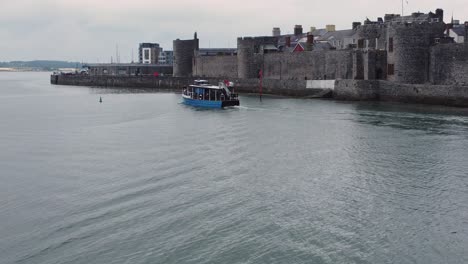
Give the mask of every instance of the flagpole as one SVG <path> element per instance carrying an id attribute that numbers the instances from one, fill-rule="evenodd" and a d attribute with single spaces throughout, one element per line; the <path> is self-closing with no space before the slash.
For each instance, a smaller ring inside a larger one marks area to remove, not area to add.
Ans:
<path id="1" fill-rule="evenodd" d="M 262 90 L 263 86 L 262 88 L 263 84 L 263 71 L 261 70 L 260 69 L 259 76 L 260 74 L 259 78 L 260 76 L 259 89 L 259 98 L 261 102 L 262 100 Z"/>
<path id="2" fill-rule="evenodd" d="M 402 0 L 402 16 L 404 16 L 404 0 Z"/>

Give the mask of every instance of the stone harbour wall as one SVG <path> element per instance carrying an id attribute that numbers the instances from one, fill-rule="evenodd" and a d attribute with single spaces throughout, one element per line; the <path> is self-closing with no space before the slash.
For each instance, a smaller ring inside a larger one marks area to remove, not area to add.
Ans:
<path id="1" fill-rule="evenodd" d="M 345 79 L 333 81 L 321 81 L 299 80 L 286 80 L 264 79 L 262 93 L 267 94 L 317 98 L 332 97 L 339 100 L 376 101 L 388 101 L 410 103 L 432 104 L 452 106 L 468 107 L 468 86 L 452 85 L 408 84 L 402 84 L 380 80 L 359 80 Z M 192 77 L 164 77 L 120 76 L 99 76 L 77 75 L 51 75 L 51 84 L 82 86 L 136 89 L 173 90 L 180 90 L 193 83 L 196 78 Z M 259 94 L 259 79 L 247 79 L 233 78 L 229 80 L 235 83 L 234 92 Z M 224 79 L 218 78 L 206 78 L 210 83 L 215 84 Z"/>
<path id="2" fill-rule="evenodd" d="M 163 77 L 141 76 L 100 76 L 78 75 L 51 75 L 51 83 L 58 85 L 86 86 L 95 87 L 123 88 L 132 89 L 176 90 L 180 90 L 189 85 L 194 83 L 197 77 Z M 268 80 L 264 79 L 262 85 L 262 93 L 267 94 L 303 97 L 331 97 L 332 93 L 332 89 L 324 89 L 307 86 L 307 80 Z M 259 93 L 260 84 L 259 79 L 247 79 L 231 78 L 228 80 L 235 83 L 234 91 L 242 93 Z M 222 81 L 226 78 L 214 78 L 204 78 L 214 85 Z"/>
<path id="3" fill-rule="evenodd" d="M 334 98 L 341 100 L 376 101 L 387 101 L 409 103 L 431 104 L 453 106 L 468 107 L 468 86 L 450 85 L 411 84 L 401 84 L 387 81 L 377 80 L 337 80 L 335 84 Z"/>

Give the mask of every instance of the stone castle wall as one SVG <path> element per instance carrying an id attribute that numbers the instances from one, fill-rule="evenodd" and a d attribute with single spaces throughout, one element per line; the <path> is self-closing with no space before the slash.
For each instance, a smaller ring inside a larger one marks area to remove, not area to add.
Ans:
<path id="1" fill-rule="evenodd" d="M 369 41 L 368 42 L 368 47 L 374 48 L 377 49 L 385 49 L 386 47 L 386 28 L 385 24 L 370 24 L 366 25 L 362 25 L 356 28 L 356 35 L 357 39 L 361 39 Z"/>
<path id="2" fill-rule="evenodd" d="M 364 70 L 364 80 L 387 79 L 387 52 L 383 50 L 367 50 L 362 53 L 363 58 Z"/>
<path id="3" fill-rule="evenodd" d="M 186 40 L 178 40 L 173 40 L 173 49 L 174 55 L 173 68 L 173 72 L 174 76 L 181 77 L 185 77 L 192 76 L 193 70 L 193 59 L 195 51 L 198 47 L 199 43 L 198 39 Z"/>
<path id="4" fill-rule="evenodd" d="M 222 56 L 195 56 L 194 61 L 193 76 L 205 77 L 236 78 L 238 77 L 238 71 L 237 56 L 224 55 Z"/>
<path id="5" fill-rule="evenodd" d="M 387 70 L 386 51 L 378 50 L 331 50 L 327 51 L 308 51 L 289 53 L 290 52 L 279 53 L 253 54 L 249 61 L 249 65 L 243 68 L 249 67 L 248 72 L 243 72 L 250 78 L 258 78 L 258 72 L 262 68 L 264 79 L 289 80 L 323 80 L 346 79 L 385 79 Z M 236 56 L 195 56 L 194 72 L 194 76 L 207 77 L 222 77 L 237 78 L 242 67 L 238 64 L 239 60 Z"/>
<path id="6" fill-rule="evenodd" d="M 437 45 L 431 48 L 431 67 L 430 74 L 431 72 L 430 81 L 434 84 L 442 84 L 451 85 L 453 84 L 468 85 L 468 43 L 457 44 L 456 42 L 451 44 L 443 44 Z"/>
<path id="7" fill-rule="evenodd" d="M 308 51 L 293 53 L 280 53 L 252 54 L 248 61 L 241 65 L 237 62 L 244 60 L 231 56 L 207 56 L 195 58 L 194 76 L 220 77 L 224 76 L 229 77 L 246 76 L 250 78 L 258 78 L 258 73 L 261 68 L 265 79 L 300 80 L 315 80 L 343 78 L 343 79 L 352 78 L 352 71 L 353 63 L 351 50 L 341 50 L 337 51 Z"/>
<path id="8" fill-rule="evenodd" d="M 334 94 L 334 98 L 341 100 L 384 101 L 410 103 L 431 104 L 453 106 L 459 106 L 468 107 L 468 86 L 448 85 L 405 84 L 398 83 L 380 80 L 337 80 L 335 84 Z"/>
<path id="9" fill-rule="evenodd" d="M 238 65 L 238 77 L 246 79 L 249 78 L 254 78 L 258 77 L 258 72 L 262 65 L 263 55 L 259 53 L 261 45 L 276 44 L 278 40 L 276 37 L 258 37 L 254 38 L 248 37 L 243 38 L 238 38 L 237 41 L 238 55 L 237 53 Z"/>
<path id="10" fill-rule="evenodd" d="M 445 23 L 397 23 L 391 22 L 387 28 L 387 37 L 388 63 L 394 65 L 394 74 L 387 75 L 387 80 L 400 83 L 417 84 L 425 83 L 429 81 L 430 59 L 430 48 L 434 43 L 434 39 L 443 37 L 445 27 Z M 393 39 L 393 51 L 389 49 L 390 38 Z"/>

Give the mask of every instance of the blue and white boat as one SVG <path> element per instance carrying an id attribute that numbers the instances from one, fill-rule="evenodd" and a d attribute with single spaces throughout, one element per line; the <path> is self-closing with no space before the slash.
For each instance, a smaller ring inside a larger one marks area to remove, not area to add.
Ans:
<path id="1" fill-rule="evenodd" d="M 182 96 L 184 105 L 185 104 L 198 107 L 217 108 L 221 108 L 231 106 L 238 106 L 239 102 L 238 95 L 231 92 L 228 86 L 233 87 L 232 82 L 227 85 L 223 82 L 219 82 L 218 86 L 214 85 L 210 85 L 207 80 L 195 80 L 195 84 L 191 85 L 184 89 Z"/>

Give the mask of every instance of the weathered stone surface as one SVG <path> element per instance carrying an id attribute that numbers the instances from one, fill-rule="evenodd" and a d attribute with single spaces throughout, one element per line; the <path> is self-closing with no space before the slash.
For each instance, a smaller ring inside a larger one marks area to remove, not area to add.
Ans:
<path id="1" fill-rule="evenodd" d="M 167 90 L 174 90 L 181 89 L 193 83 L 196 77 L 152 77 L 148 76 L 144 77 L 140 76 L 100 76 L 78 75 L 51 75 L 51 84 L 64 85 L 100 87 L 120 87 L 130 89 L 144 89 Z M 265 94 L 270 94 L 292 96 L 309 96 L 313 97 L 318 95 L 321 97 L 327 97 L 331 96 L 331 90 L 327 89 L 320 89 L 306 88 L 307 84 L 307 80 L 267 80 L 263 80 L 262 91 Z M 233 78 L 228 80 L 235 83 L 234 88 L 235 92 L 250 93 L 259 93 L 260 89 L 260 84 L 259 79 L 245 79 Z M 224 78 L 206 78 L 212 85 L 225 80 Z"/>
<path id="2" fill-rule="evenodd" d="M 452 44 L 443 44 L 432 47 L 431 52 L 431 83 L 436 84 L 457 85 L 468 85 L 468 43 L 457 44 L 456 42 Z"/>
<path id="3" fill-rule="evenodd" d="M 186 40 L 178 40 L 173 41 L 174 60 L 173 65 L 173 72 L 174 76 L 179 77 L 187 77 L 192 76 L 193 70 L 193 60 L 194 54 L 196 49 L 198 49 L 199 41 L 198 39 Z"/>
<path id="4" fill-rule="evenodd" d="M 334 92 L 334 98 L 341 100 L 359 100 L 389 101 L 410 103 L 433 104 L 452 106 L 459 106 L 468 107 L 468 86 L 446 85 L 405 84 L 384 81 L 346 80 L 337 80 Z"/>
<path id="5" fill-rule="evenodd" d="M 205 77 L 238 78 L 238 73 L 237 56 L 223 55 L 225 56 L 196 56 L 194 59 L 194 69 L 193 76 Z"/>

